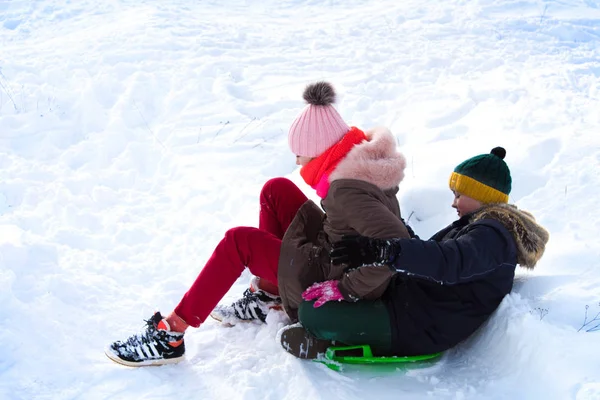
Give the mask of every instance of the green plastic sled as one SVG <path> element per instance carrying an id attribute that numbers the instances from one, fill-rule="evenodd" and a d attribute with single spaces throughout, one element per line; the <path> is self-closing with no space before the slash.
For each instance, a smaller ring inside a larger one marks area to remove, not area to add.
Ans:
<path id="1" fill-rule="evenodd" d="M 355 346 L 347 346 L 329 347 L 323 357 L 313 360 L 322 363 L 334 371 L 340 371 L 343 364 L 399 364 L 424 363 L 433 361 L 442 356 L 442 353 L 437 353 L 413 356 L 389 356 L 385 357 L 379 356 L 373 356 L 372 351 L 369 345 L 359 345 Z"/>

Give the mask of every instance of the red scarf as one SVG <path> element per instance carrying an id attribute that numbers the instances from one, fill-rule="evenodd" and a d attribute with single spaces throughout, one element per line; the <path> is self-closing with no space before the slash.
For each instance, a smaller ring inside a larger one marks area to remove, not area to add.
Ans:
<path id="1" fill-rule="evenodd" d="M 349 131 L 345 134 L 339 142 L 335 144 L 318 157 L 312 160 L 301 169 L 300 173 L 305 182 L 313 188 L 317 190 L 317 194 L 322 198 L 326 197 L 329 186 L 329 182 L 328 178 L 331 173 L 355 145 L 367 140 L 366 136 L 363 131 L 355 127 L 351 127 Z"/>

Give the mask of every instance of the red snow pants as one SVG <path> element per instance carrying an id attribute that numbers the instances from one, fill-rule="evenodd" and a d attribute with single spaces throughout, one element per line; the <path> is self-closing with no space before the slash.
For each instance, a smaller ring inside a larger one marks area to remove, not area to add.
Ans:
<path id="1" fill-rule="evenodd" d="M 190 288 L 185 294 L 175 309 L 175 313 L 191 326 L 198 327 L 206 318 L 239 277 L 246 266 L 254 275 L 277 286 L 278 263 L 282 238 L 301 205 L 308 199 L 294 183 L 285 178 L 273 178 L 265 183 L 260 194 L 259 228 L 251 227 L 238 227 L 228 230 L 224 237 L 216 247 L 212 255 Z"/>

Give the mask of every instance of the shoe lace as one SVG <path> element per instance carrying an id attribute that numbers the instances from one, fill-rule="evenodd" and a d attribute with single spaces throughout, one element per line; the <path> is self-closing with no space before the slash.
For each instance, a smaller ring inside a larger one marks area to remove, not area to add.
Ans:
<path id="1" fill-rule="evenodd" d="M 246 289 L 243 294 L 241 298 L 237 301 L 237 303 L 245 308 L 247 308 L 250 303 L 256 303 L 260 300 L 255 292 L 253 292 L 249 289 Z"/>
<path id="2" fill-rule="evenodd" d="M 254 316 L 251 310 L 251 308 L 259 319 L 263 320 L 266 316 L 262 309 L 261 305 L 264 306 L 265 301 L 261 299 L 259 294 L 250 290 L 251 289 L 246 289 L 244 292 L 242 297 L 233 304 L 233 308 L 238 317 L 244 319 Z M 255 306 L 257 307 L 250 307 Z"/>
<path id="3" fill-rule="evenodd" d="M 130 351 L 142 345 L 152 342 L 158 332 L 154 324 L 152 318 L 148 320 L 144 320 L 146 324 L 146 330 L 140 333 L 135 334 L 128 338 L 126 342 L 123 343 L 126 347 Z"/>

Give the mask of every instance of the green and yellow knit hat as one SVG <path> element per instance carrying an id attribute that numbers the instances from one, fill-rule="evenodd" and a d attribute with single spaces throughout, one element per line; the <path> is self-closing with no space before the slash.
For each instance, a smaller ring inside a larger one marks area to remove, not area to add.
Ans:
<path id="1" fill-rule="evenodd" d="M 508 203 L 512 180 L 509 169 L 504 160 L 506 153 L 505 149 L 501 147 L 496 147 L 488 154 L 484 154 L 473 157 L 463 162 L 456 167 L 450 177 L 449 182 L 450 189 L 461 194 L 468 196 L 484 204 L 493 203 Z"/>

